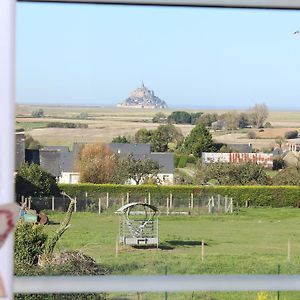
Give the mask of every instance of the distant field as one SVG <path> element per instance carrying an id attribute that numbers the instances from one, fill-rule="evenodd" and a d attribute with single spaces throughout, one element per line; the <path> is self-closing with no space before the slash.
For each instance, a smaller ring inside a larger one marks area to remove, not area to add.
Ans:
<path id="1" fill-rule="evenodd" d="M 138 249 L 129 247 L 121 248 L 119 255 L 115 257 L 115 242 L 118 231 L 118 217 L 111 212 L 100 215 L 93 213 L 74 213 L 70 227 L 60 241 L 56 250 L 71 249 L 77 249 L 93 257 L 96 261 L 109 269 L 114 274 L 164 274 L 166 266 L 169 274 L 276 274 L 279 263 L 283 274 L 300 274 L 300 230 L 299 209 L 293 208 L 252 208 L 241 210 L 238 214 L 228 215 L 171 216 L 160 216 L 159 220 L 160 248 Z M 243 300 L 256 299 L 256 293 L 195 293 L 193 298 L 191 293 L 181 294 L 173 294 L 170 299 L 226 299 Z M 59 222 L 63 219 L 63 213 L 49 212 L 50 221 Z M 162 293 L 144 295 L 142 299 L 162 299 Z M 300 293 L 285 293 L 286 299 L 300 299 Z M 205 248 L 204 261 L 201 261 L 201 239 L 207 244 Z M 287 245 L 289 239 L 291 243 L 291 261 L 287 262 Z M 56 230 L 58 225 L 50 225 L 45 227 L 48 232 Z M 207 294 L 207 298 L 202 295 Z M 273 293 L 273 297 L 277 294 Z"/>
<path id="2" fill-rule="evenodd" d="M 45 145 L 67 145 L 71 146 L 74 142 L 94 142 L 96 141 L 109 142 L 117 135 L 124 135 L 132 138 L 137 130 L 141 128 L 152 129 L 156 128 L 160 124 L 153 124 L 152 119 L 158 110 L 152 109 L 136 109 L 96 107 L 39 106 L 21 105 L 17 105 L 16 111 L 18 127 L 22 127 L 31 135 Z M 300 131 L 300 112 L 276 111 L 271 111 L 268 119 L 274 128 L 266 129 L 262 132 L 253 129 L 257 134 L 257 139 L 247 139 L 247 130 L 232 133 L 230 132 L 212 132 L 215 141 L 225 143 L 251 143 L 254 148 L 260 149 L 273 147 L 275 144 L 274 138 L 279 135 L 284 136 L 285 131 L 294 130 Z M 90 127 L 83 129 L 45 128 L 47 123 L 52 121 L 63 122 L 69 122 L 86 123 Z M 31 118 L 31 112 L 39 108 L 43 108 L 45 114 L 45 118 Z M 176 125 L 182 132 L 185 136 L 189 133 L 193 127 L 192 125 Z M 197 111 L 223 113 L 224 110 L 200 110 L 185 110 L 195 112 Z M 81 112 L 88 113 L 89 118 L 84 120 L 77 118 Z M 159 110 L 167 115 L 171 114 L 172 109 Z M 300 143 L 300 139 L 291 141 Z"/>

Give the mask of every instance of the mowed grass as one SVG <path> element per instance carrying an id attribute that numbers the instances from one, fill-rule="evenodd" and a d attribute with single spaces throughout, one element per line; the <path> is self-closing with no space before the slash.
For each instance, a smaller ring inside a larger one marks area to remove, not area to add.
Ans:
<path id="1" fill-rule="evenodd" d="M 117 257 L 115 249 L 118 230 L 118 217 L 111 212 L 99 215 L 94 213 L 73 213 L 71 225 L 57 245 L 56 251 L 71 249 L 81 250 L 86 254 L 91 256 L 100 264 L 109 270 L 113 274 L 128 274 L 132 275 L 147 274 L 165 274 L 166 267 L 168 274 L 276 274 L 279 263 L 282 274 L 300 274 L 300 210 L 295 208 L 248 208 L 231 215 L 164 216 L 159 217 L 160 249 L 153 248 L 147 249 L 143 248 L 121 247 Z M 255 299 L 257 293 L 253 292 L 237 293 L 194 293 L 175 293 L 168 299 Z M 51 222 L 58 223 L 64 218 L 64 213 L 56 212 L 48 212 Z M 161 293 L 154 294 L 143 294 L 143 299 L 163 299 Z M 300 293 L 285 293 L 285 299 L 300 299 Z M 202 239 L 205 243 L 204 260 L 201 260 L 201 250 L 200 246 Z M 287 260 L 288 239 L 291 243 L 291 261 Z M 46 226 L 46 231 L 50 233 L 54 231 L 59 224 Z M 137 295 L 133 294 L 127 299 L 133 299 Z M 269 295 L 275 296 L 276 292 Z"/>
<path id="2" fill-rule="evenodd" d="M 71 226 L 64 235 L 58 245 L 57 250 L 70 249 L 78 249 L 91 256 L 98 262 L 106 266 L 117 274 L 163 274 L 166 266 L 168 267 L 170 274 L 221 274 L 238 273 L 242 274 L 251 273 L 271 274 L 275 273 L 278 263 L 283 264 L 282 272 L 287 273 L 300 273 L 298 262 L 300 255 L 300 210 L 295 208 L 251 208 L 240 210 L 237 214 L 229 215 L 165 216 L 159 216 L 160 247 L 151 249 L 137 249 L 129 247 L 122 247 L 117 258 L 115 254 L 116 237 L 118 233 L 118 217 L 112 213 L 106 213 L 99 215 L 95 213 L 74 213 L 72 219 Z M 48 212 L 51 221 L 59 223 L 65 214 L 58 212 Z M 292 259 L 290 263 L 287 262 L 287 249 L 288 239 L 292 245 Z M 205 258 L 201 263 L 201 251 L 200 244 L 203 239 L 205 243 Z M 50 225 L 45 227 L 48 232 L 55 230 L 58 225 Z"/>

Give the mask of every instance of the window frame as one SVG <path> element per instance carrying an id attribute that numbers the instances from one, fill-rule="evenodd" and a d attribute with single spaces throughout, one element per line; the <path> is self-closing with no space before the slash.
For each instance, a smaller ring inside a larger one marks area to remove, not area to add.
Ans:
<path id="1" fill-rule="evenodd" d="M 13 236 L 11 235 L 8 241 L 0 251 L 1 268 L 0 272 L 3 278 L 7 293 L 6 297 L 0 299 L 13 299 L 13 290 L 19 293 L 68 292 L 133 291 L 178 291 L 255 291 L 264 290 L 271 291 L 282 290 L 293 291 L 300 290 L 300 275 L 202 275 L 154 276 L 131 276 L 127 275 L 117 276 L 74 277 L 70 276 L 44 277 L 15 277 L 13 283 Z M 13 178 L 14 166 L 15 141 L 14 137 L 15 101 L 15 32 L 16 0 L 0 0 L 0 101 L 1 105 L 0 114 L 2 131 L 0 137 L 1 154 L 0 159 L 1 170 L 0 177 L 1 182 L 0 191 L 0 204 L 14 201 L 14 182 Z M 106 0 L 18 0 L 18 2 L 78 3 L 103 4 L 177 6 L 217 7 L 269 9 L 300 9 L 300 0 Z M 214 282 L 218 282 L 217 287 Z"/>

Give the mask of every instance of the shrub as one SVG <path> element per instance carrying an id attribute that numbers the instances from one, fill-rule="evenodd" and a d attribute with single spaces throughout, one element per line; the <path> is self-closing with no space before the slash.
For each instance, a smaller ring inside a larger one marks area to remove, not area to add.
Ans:
<path id="1" fill-rule="evenodd" d="M 173 158 L 174 166 L 176 169 L 178 166 L 178 164 L 181 156 L 179 155 L 174 154 Z"/>
<path id="2" fill-rule="evenodd" d="M 165 186 L 155 185 L 136 185 L 98 184 L 60 184 L 60 188 L 68 194 L 72 196 L 76 196 L 78 200 L 85 199 L 85 194 L 87 191 L 89 198 L 98 200 L 101 195 L 106 197 L 106 193 L 109 193 L 110 197 L 125 197 L 128 192 L 131 197 L 145 199 L 150 192 L 152 199 L 165 199 L 172 193 L 179 198 L 185 199 L 189 199 L 191 192 L 196 197 L 200 195 L 214 195 L 219 194 L 223 196 L 227 196 L 232 197 L 236 205 L 237 202 L 243 205 L 247 201 L 251 201 L 252 205 L 261 206 L 277 207 L 296 206 L 300 198 L 300 186 L 215 186 L 198 186 L 192 185 L 188 186 L 182 185 Z"/>
<path id="3" fill-rule="evenodd" d="M 187 163 L 194 164 L 198 163 L 197 162 L 197 158 L 196 157 L 192 155 L 188 155 L 187 159 Z"/>
<path id="4" fill-rule="evenodd" d="M 45 244 L 48 236 L 44 233 L 42 225 L 31 225 L 33 224 L 22 222 L 24 221 L 19 221 L 16 228 L 15 233 L 15 264 L 18 266 L 25 265 L 30 266 L 36 264 L 38 259 L 38 256 L 42 254 L 45 247 Z"/>
<path id="5" fill-rule="evenodd" d="M 272 126 L 270 122 L 266 122 L 264 126 L 264 128 L 272 128 Z"/>
<path id="6" fill-rule="evenodd" d="M 273 170 L 276 170 L 283 169 L 285 165 L 285 163 L 282 157 L 278 156 L 274 156 L 273 161 Z"/>
<path id="7" fill-rule="evenodd" d="M 188 160 L 188 156 L 186 155 L 182 155 L 179 160 L 178 164 L 178 168 L 182 168 L 186 167 L 187 161 Z"/>
<path id="8" fill-rule="evenodd" d="M 50 128 L 88 128 L 88 124 L 79 123 L 63 122 L 51 122 L 47 124 L 47 127 Z"/>
<path id="9" fill-rule="evenodd" d="M 51 262 L 47 267 L 40 267 L 36 266 L 32 268 L 27 268 L 26 272 L 17 269 L 17 275 L 28 275 L 70 275 L 74 276 L 87 275 L 103 275 L 109 272 L 101 267 L 91 257 L 87 256 L 82 253 L 78 251 L 65 251 L 56 255 Z M 71 294 L 20 294 L 14 295 L 14 299 L 23 300 L 46 300 L 75 299 L 93 299 L 97 300 L 107 299 L 107 295 L 104 293 L 75 294 L 69 293 Z"/>
<path id="10" fill-rule="evenodd" d="M 298 137 L 298 131 L 296 130 L 292 130 L 294 131 L 289 131 L 285 133 L 285 138 L 288 139 L 294 139 Z"/>
<path id="11" fill-rule="evenodd" d="M 253 131 L 249 131 L 247 134 L 248 139 L 255 139 L 256 137 L 256 133 Z"/>

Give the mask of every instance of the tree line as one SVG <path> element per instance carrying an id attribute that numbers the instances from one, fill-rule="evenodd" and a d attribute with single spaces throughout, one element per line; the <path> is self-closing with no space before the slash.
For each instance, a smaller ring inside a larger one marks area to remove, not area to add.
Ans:
<path id="1" fill-rule="evenodd" d="M 268 115 L 268 109 L 266 105 L 262 103 L 263 104 L 257 104 L 249 109 L 245 112 L 238 113 L 237 111 L 233 110 L 222 114 L 212 113 L 207 113 L 199 112 L 191 113 L 184 111 L 174 111 L 168 116 L 161 112 L 159 112 L 153 117 L 152 122 L 155 123 L 182 124 L 202 124 L 213 129 L 225 129 L 232 130 L 244 128 L 251 126 L 252 127 L 261 128 L 265 126 Z"/>

